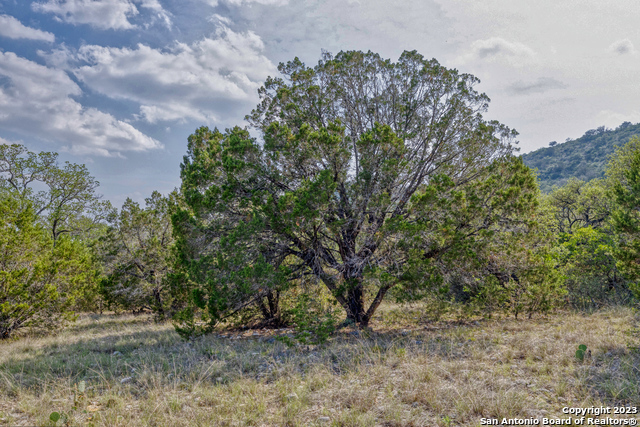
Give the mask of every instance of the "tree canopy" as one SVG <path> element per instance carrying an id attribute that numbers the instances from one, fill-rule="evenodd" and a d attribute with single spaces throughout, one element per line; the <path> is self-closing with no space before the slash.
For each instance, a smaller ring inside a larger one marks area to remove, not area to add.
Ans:
<path id="1" fill-rule="evenodd" d="M 58 154 L 51 152 L 32 153 L 23 145 L 14 144 L 12 145 L 0 145 L 0 190 L 11 192 L 16 197 L 25 205 L 32 205 L 35 214 L 48 228 L 55 242 L 63 233 L 77 235 L 91 231 L 103 219 L 110 208 L 110 203 L 101 201 L 96 191 L 99 184 L 84 165 L 66 162 L 62 168 L 57 161 Z"/>
<path id="2" fill-rule="evenodd" d="M 297 59 L 279 66 L 283 78 L 269 78 L 260 92 L 261 102 L 246 119 L 259 133 L 259 140 L 251 137 L 248 130 L 237 127 L 223 132 L 201 128 L 189 138 L 188 153 L 182 164 L 182 189 L 192 217 L 183 212 L 181 228 L 191 241 L 193 274 L 197 307 L 206 308 L 212 320 L 309 274 L 323 282 L 351 321 L 366 325 L 389 290 L 403 283 L 414 290 L 439 283 L 439 278 L 411 274 L 454 250 L 464 251 L 500 230 L 509 232 L 509 224 L 523 221 L 514 217 L 535 208 L 537 191 L 534 176 L 513 154 L 516 133 L 498 122 L 482 119 L 490 99 L 474 89 L 479 79 L 442 66 L 435 60 L 427 60 L 416 52 L 404 52 L 396 63 L 371 52 L 323 53 L 317 67 L 307 67 Z M 370 273 L 372 280 L 363 280 Z"/>
<path id="3" fill-rule="evenodd" d="M 0 338 L 8 338 L 21 328 L 34 327 L 52 328 L 67 320 L 74 318 L 73 309 L 79 299 L 85 299 L 90 295 L 97 276 L 95 266 L 89 249 L 79 241 L 61 236 L 55 246 L 49 232 L 37 220 L 34 210 L 30 205 L 6 192 L 0 192 Z"/>
<path id="4" fill-rule="evenodd" d="M 613 193 L 617 203 L 617 209 L 612 213 L 613 225 L 619 234 L 620 244 L 620 249 L 617 253 L 618 262 L 621 268 L 628 278 L 634 282 L 633 291 L 640 296 L 640 286 L 638 282 L 640 275 L 639 259 L 640 255 L 640 138 L 636 137 L 631 139 L 629 143 L 617 150 L 610 162 L 610 171 L 609 176 L 613 179 L 614 185 Z"/>

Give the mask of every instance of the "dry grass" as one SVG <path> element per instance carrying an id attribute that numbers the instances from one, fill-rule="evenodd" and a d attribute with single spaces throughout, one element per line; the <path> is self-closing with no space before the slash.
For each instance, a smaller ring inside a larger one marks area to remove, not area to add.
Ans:
<path id="1" fill-rule="evenodd" d="M 73 425 L 138 426 L 227 426 L 296 425 L 371 426 L 478 426 L 481 418 L 545 417 L 562 416 L 562 406 L 640 405 L 640 354 L 628 345 L 638 342 L 637 317 L 630 309 L 617 308 L 587 316 L 565 313 L 538 320 L 500 320 L 476 322 L 467 325 L 419 323 L 419 310 L 394 311 L 388 307 L 369 332 L 342 331 L 321 347 L 289 347 L 265 335 L 271 331 L 236 333 L 208 336 L 189 342 L 181 341 L 170 324 L 157 325 L 141 317 L 84 315 L 78 323 L 54 336 L 28 337 L 0 344 L 0 425 L 50 425 L 49 414 L 54 411 L 71 411 L 74 387 L 81 379 L 87 382 L 86 398 L 73 413 Z M 578 345 L 585 343 L 592 353 L 582 364 L 573 356 Z M 379 320 L 392 318 L 401 330 Z"/>

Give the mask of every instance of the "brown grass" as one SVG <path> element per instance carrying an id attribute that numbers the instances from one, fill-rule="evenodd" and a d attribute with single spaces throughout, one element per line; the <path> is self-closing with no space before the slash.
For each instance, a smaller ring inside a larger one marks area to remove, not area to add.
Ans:
<path id="1" fill-rule="evenodd" d="M 481 418 L 568 417 L 562 413 L 562 407 L 640 405 L 640 354 L 630 346 L 638 346 L 637 317 L 630 308 L 613 308 L 589 316 L 564 312 L 545 319 L 480 321 L 464 325 L 444 323 L 421 324 L 418 309 L 396 311 L 390 305 L 368 333 L 343 330 L 322 346 L 290 348 L 269 338 L 270 331 L 227 332 L 182 342 L 170 324 L 158 325 L 140 316 L 84 315 L 76 324 L 53 336 L 31 337 L 0 343 L 0 425 L 52 425 L 48 415 L 54 411 L 70 412 L 73 425 L 127 426 L 299 426 L 478 426 Z M 73 391 L 81 379 L 88 385 L 84 396 L 74 412 Z M 578 344 L 586 343 L 592 355 L 579 363 L 574 354 Z M 391 318 L 401 329 L 380 321 Z"/>

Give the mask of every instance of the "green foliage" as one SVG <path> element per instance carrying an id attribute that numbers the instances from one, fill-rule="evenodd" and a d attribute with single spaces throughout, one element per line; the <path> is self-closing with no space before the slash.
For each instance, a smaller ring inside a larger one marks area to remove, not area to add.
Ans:
<path id="1" fill-rule="evenodd" d="M 15 210 L 29 210 L 38 224 L 48 232 L 54 246 L 62 245 L 67 257 L 78 255 L 81 259 L 76 260 L 79 264 L 87 266 L 98 261 L 91 258 L 86 248 L 91 246 L 103 230 L 103 221 L 110 208 L 110 202 L 101 201 L 96 191 L 99 184 L 89 173 L 85 165 L 80 165 L 67 162 L 62 166 L 57 163 L 58 154 L 50 152 L 32 153 L 23 145 L 0 145 L 0 192 L 16 201 Z M 101 303 L 93 278 L 91 286 L 81 286 L 83 294 L 75 293 L 75 310 L 94 310 Z M 87 271 L 94 271 L 98 267 L 93 265 Z"/>
<path id="2" fill-rule="evenodd" d="M 583 361 L 585 357 L 587 350 L 587 346 L 583 344 L 582 344 L 578 346 L 578 348 L 575 353 L 575 356 L 578 360 Z"/>
<path id="3" fill-rule="evenodd" d="M 321 281 L 351 321 L 365 326 L 389 290 L 398 286 L 404 300 L 423 297 L 442 277 L 442 271 L 462 253 L 472 265 L 489 262 L 473 260 L 472 252 L 479 247 L 487 248 L 495 232 L 514 233 L 516 215 L 527 214 L 536 202 L 535 178 L 522 163 L 512 157 L 514 132 L 499 123 L 482 120 L 489 98 L 473 90 L 478 81 L 474 76 L 447 69 L 415 52 L 404 52 L 395 64 L 371 52 L 341 52 L 334 57 L 326 52 L 316 67 L 308 68 L 297 59 L 278 67 L 285 78 L 269 78 L 259 93 L 262 101 L 247 118 L 265 142 L 260 145 L 245 129 L 235 128 L 222 132 L 201 127 L 189 139 L 188 152 L 182 165 L 182 189 L 188 207 L 174 215 L 174 227 L 178 234 L 184 287 L 192 297 L 192 305 L 185 313 L 202 316 L 210 325 L 267 297 L 270 293 L 292 286 L 302 277 L 311 275 Z"/>
<path id="4" fill-rule="evenodd" d="M 610 196 L 609 191 L 610 184 L 608 180 L 595 179 L 588 182 L 582 181 L 571 177 L 564 186 L 554 188 L 548 196 L 549 203 L 553 206 L 555 221 L 553 231 L 559 235 L 571 233 L 580 228 L 591 227 L 595 229 L 604 229 L 608 231 L 609 226 L 607 222 L 612 211 L 614 202 Z"/>
<path id="5" fill-rule="evenodd" d="M 289 270 L 277 245 L 261 232 L 265 229 L 265 218 L 256 211 L 263 202 L 258 192 L 253 193 L 249 191 L 251 185 L 259 185 L 252 170 L 259 147 L 249 136 L 247 131 L 236 128 L 224 134 L 201 127 L 189 140 L 189 154 L 182 165 L 183 191 L 187 205 L 178 210 L 173 217 L 174 230 L 177 237 L 177 274 L 173 277 L 172 288 L 191 297 L 191 304 L 175 318 L 179 329 L 195 331 L 196 326 L 190 319 L 197 314 L 206 324 L 201 327 L 206 330 L 219 321 L 259 302 L 264 309 L 265 320 L 277 324 L 281 321 L 278 303 L 278 292 L 287 288 L 285 276 Z"/>
<path id="6" fill-rule="evenodd" d="M 458 186 L 452 191 L 452 182 L 445 177 L 434 181 L 424 192 L 414 196 L 414 209 L 425 212 L 416 217 L 411 217 L 403 224 L 394 224 L 407 232 L 401 242 L 409 258 L 411 268 L 406 270 L 399 289 L 395 292 L 397 299 L 419 299 L 436 290 L 441 301 L 454 300 L 468 304 L 471 311 L 478 310 L 490 314 L 500 311 L 511 313 L 517 317 L 520 312 L 544 312 L 556 306 L 564 291 L 562 278 L 554 271 L 554 262 L 549 253 L 549 232 L 536 221 L 539 214 L 537 186 L 533 175 L 518 157 L 497 161 L 490 165 L 478 179 Z"/>
<path id="7" fill-rule="evenodd" d="M 89 173 L 86 166 L 67 162 L 61 167 L 57 162 L 58 154 L 50 152 L 32 153 L 24 146 L 16 144 L 12 145 L 0 145 L 0 190 L 11 193 L 13 197 L 20 201 L 21 208 L 31 206 L 36 216 L 49 231 L 55 242 L 62 235 L 79 236 L 86 239 L 94 237 L 95 231 L 110 209 L 110 202 L 102 202 L 96 192 L 99 183 Z"/>
<path id="8" fill-rule="evenodd" d="M 325 342 L 336 329 L 338 321 L 338 314 L 334 306 L 322 297 L 322 292 L 315 294 L 311 294 L 305 292 L 297 296 L 296 303 L 291 312 L 296 328 L 295 340 L 305 345 L 310 344 L 321 344 Z"/>
<path id="9" fill-rule="evenodd" d="M 616 149 L 609 159 L 606 170 L 606 177 L 612 187 L 619 183 L 623 187 L 628 185 L 626 174 L 631 169 L 635 153 L 640 150 L 640 136 L 633 136 L 625 144 L 618 147 Z"/>
<path id="10" fill-rule="evenodd" d="M 614 255 L 617 249 L 616 235 L 589 226 L 577 229 L 571 234 L 562 234 L 559 240 L 558 254 L 566 279 L 569 302 L 578 309 L 596 308 L 615 303 L 623 303 L 628 301 L 630 296 L 626 281 L 618 269 Z"/>
<path id="11" fill-rule="evenodd" d="M 554 186 L 563 187 L 572 177 L 582 181 L 587 181 L 598 178 L 604 178 L 607 167 L 607 158 L 619 147 L 625 144 L 632 136 L 640 134 L 640 124 L 632 124 L 627 121 L 614 130 L 601 127 L 586 132 L 582 137 L 552 146 L 539 149 L 522 155 L 524 162 L 530 167 L 538 170 L 541 190 L 545 192 L 550 192 Z"/>
<path id="12" fill-rule="evenodd" d="M 501 313 L 512 314 L 517 319 L 520 313 L 525 313 L 531 318 L 534 313 L 546 313 L 563 303 L 563 298 L 566 294 L 565 279 L 556 268 L 557 263 L 554 257 L 550 254 L 548 245 L 537 245 L 526 238 L 521 238 L 520 242 L 513 240 L 514 244 L 525 244 L 518 249 L 514 247 L 506 253 L 502 254 L 504 261 L 498 264 L 493 260 L 488 265 L 485 270 L 488 274 L 481 278 L 476 280 L 475 286 L 468 286 L 467 290 L 472 296 L 472 303 L 483 313 L 489 317 Z"/>
<path id="13" fill-rule="evenodd" d="M 166 197 L 155 191 L 146 201 L 146 205 L 143 209 L 135 202 L 130 199 L 126 200 L 119 214 L 114 212 L 109 218 L 109 226 L 96 248 L 104 266 L 104 276 L 101 281 L 101 294 L 111 308 L 138 311 L 146 308 L 155 312 L 160 318 L 164 318 L 167 310 L 171 309 L 172 299 L 165 281 L 173 263 L 173 242 L 171 220 L 171 215 L 179 197 L 175 192 Z"/>
<path id="14" fill-rule="evenodd" d="M 612 180 L 608 169 L 608 179 L 599 179 L 586 182 L 572 178 L 562 187 L 557 187 L 544 199 L 549 217 L 554 219 L 546 225 L 555 235 L 556 245 L 554 252 L 558 262 L 558 267 L 566 279 L 568 302 L 576 309 L 594 309 L 610 304 L 627 303 L 631 297 L 627 282 L 621 273 L 615 259 L 615 254 L 619 249 L 619 240 L 616 232 L 611 224 L 611 214 L 616 208 L 615 197 L 611 196 Z"/>
<path id="15" fill-rule="evenodd" d="M 615 254 L 619 265 L 625 275 L 634 283 L 638 283 L 640 276 L 640 268 L 638 262 L 640 256 L 640 151 L 637 147 L 640 141 L 636 138 L 631 140 L 625 148 L 617 152 L 617 157 L 612 160 L 612 165 L 626 163 L 628 167 L 624 171 L 622 177 L 614 178 L 614 193 L 618 207 L 613 213 L 612 217 L 615 230 L 619 233 L 620 243 L 619 249 Z M 636 296 L 640 296 L 638 285 L 633 285 L 632 289 Z"/>
<path id="16" fill-rule="evenodd" d="M 27 327 L 54 329 L 64 322 L 75 318 L 72 310 L 76 305 L 76 301 L 94 292 L 97 275 L 93 258 L 88 248 L 81 242 L 66 236 L 60 236 L 55 246 L 51 236 L 37 220 L 35 213 L 29 203 L 15 198 L 12 193 L 0 192 L 0 338 L 8 338 L 17 330 Z"/>

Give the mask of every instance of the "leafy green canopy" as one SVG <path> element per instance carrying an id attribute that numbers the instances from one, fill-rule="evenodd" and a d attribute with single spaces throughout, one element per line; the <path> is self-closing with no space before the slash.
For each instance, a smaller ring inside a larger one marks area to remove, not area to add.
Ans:
<path id="1" fill-rule="evenodd" d="M 396 286 L 417 295 L 434 284 L 441 283 L 445 263 L 463 256 L 473 260 L 476 245 L 488 245 L 494 232 L 517 233 L 536 206 L 536 180 L 522 162 L 512 156 L 515 132 L 495 121 L 487 122 L 481 117 L 488 105 L 488 97 L 475 91 L 476 77 L 443 67 L 435 60 L 427 60 L 415 52 L 404 52 L 396 63 L 369 52 L 342 52 L 334 57 L 326 52 L 315 68 L 307 67 L 297 59 L 279 66 L 283 78 L 269 78 L 260 92 L 261 102 L 247 118 L 260 135 L 260 142 L 238 127 L 222 132 L 201 127 L 189 139 L 188 152 L 182 165 L 182 190 L 190 210 L 174 216 L 196 306 L 204 310 L 213 322 L 275 290 L 284 288 L 309 275 L 325 284 L 351 321 L 366 325 L 388 291 Z"/>
<path id="2" fill-rule="evenodd" d="M 102 202 L 96 192 L 99 183 L 89 173 L 86 166 L 67 162 L 61 168 L 57 161 L 58 154 L 50 152 L 33 153 L 21 145 L 0 145 L 0 190 L 9 192 L 20 201 L 23 206 L 32 205 L 35 214 L 48 229 L 55 242 L 62 234 L 85 235 L 94 230 L 110 209 L 110 202 Z"/>
<path id="3" fill-rule="evenodd" d="M 623 272 L 635 283 L 632 287 L 637 296 L 640 295 L 640 286 L 638 282 L 640 275 L 640 151 L 640 138 L 636 137 L 630 140 L 628 144 L 617 152 L 610 164 L 612 177 L 615 181 L 614 188 L 614 193 L 617 203 L 617 208 L 612 214 L 613 224 L 620 237 L 620 250 L 615 254 Z M 616 168 L 623 165 L 620 169 Z"/>
<path id="4" fill-rule="evenodd" d="M 556 187 L 542 199 L 548 218 L 553 218 L 548 225 L 558 242 L 554 250 L 558 263 L 558 270 L 564 275 L 568 294 L 568 301 L 576 308 L 595 308 L 610 304 L 628 303 L 631 299 L 635 281 L 638 277 L 638 271 L 634 266 L 638 256 L 637 231 L 634 227 L 638 204 L 634 195 L 637 178 L 637 154 L 640 150 L 640 137 L 631 137 L 625 145 L 618 147 L 610 158 L 606 170 L 606 178 L 586 182 L 571 177 L 563 187 Z"/>
<path id="5" fill-rule="evenodd" d="M 572 178 L 563 186 L 554 188 L 550 194 L 544 196 L 545 211 L 550 219 L 548 226 L 557 242 L 554 250 L 558 263 L 557 268 L 564 276 L 568 294 L 567 298 L 569 303 L 578 309 L 596 308 L 607 304 L 624 302 L 630 296 L 624 279 L 616 266 L 614 255 L 617 245 L 615 232 L 611 225 L 611 213 L 615 206 L 615 202 L 610 193 L 610 179 L 595 179 L 587 182 Z"/>
<path id="6" fill-rule="evenodd" d="M 34 211 L 30 204 L 16 198 L 5 192 L 0 192 L 0 338 L 7 338 L 21 328 L 28 327 L 52 328 L 74 317 L 72 310 L 78 299 L 85 298 L 96 278 L 92 255 L 88 248 L 78 241 L 62 236 L 54 247 L 53 241 L 47 230 L 37 223 Z"/>
<path id="7" fill-rule="evenodd" d="M 555 224 L 554 231 L 560 235 L 571 234 L 577 230 L 587 227 L 608 229 L 608 219 L 612 211 L 614 202 L 607 192 L 609 186 L 605 180 L 592 180 L 587 182 L 572 178 L 562 187 L 556 188 L 549 195 L 549 201 L 554 208 Z"/>

